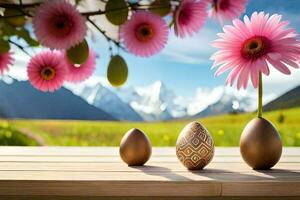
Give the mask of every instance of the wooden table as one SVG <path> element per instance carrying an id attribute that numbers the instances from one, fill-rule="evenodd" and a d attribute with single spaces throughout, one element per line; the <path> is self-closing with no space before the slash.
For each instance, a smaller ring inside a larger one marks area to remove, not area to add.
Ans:
<path id="1" fill-rule="evenodd" d="M 216 154 L 212 163 L 203 171 L 187 171 L 179 162 L 176 157 L 174 148 L 154 148 L 151 160 L 143 167 L 129 167 L 120 160 L 117 148 L 54 147 L 0 147 L 0 199 L 8 200 L 12 199 L 19 200 L 27 199 L 34 200 L 46 199 L 65 200 L 74 200 L 81 199 L 90 200 L 103 199 L 107 200 L 114 199 L 188 199 L 206 200 L 215 199 L 241 199 L 245 200 L 252 199 L 268 200 L 281 199 L 300 200 L 300 148 L 285 148 L 281 160 L 272 171 L 253 171 L 241 159 L 238 148 L 216 148 Z"/>

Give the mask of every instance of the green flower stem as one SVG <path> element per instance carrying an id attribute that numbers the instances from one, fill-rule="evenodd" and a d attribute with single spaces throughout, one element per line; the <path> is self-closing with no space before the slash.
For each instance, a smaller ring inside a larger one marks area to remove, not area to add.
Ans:
<path id="1" fill-rule="evenodd" d="M 259 76 L 258 91 L 258 108 L 257 115 L 260 119 L 262 116 L 262 109 L 263 105 L 262 107 L 263 90 L 262 75 L 261 71 L 260 73 L 259 71 Z"/>

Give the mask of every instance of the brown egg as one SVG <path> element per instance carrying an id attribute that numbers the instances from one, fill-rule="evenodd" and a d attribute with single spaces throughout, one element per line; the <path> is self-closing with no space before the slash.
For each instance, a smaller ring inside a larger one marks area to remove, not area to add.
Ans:
<path id="1" fill-rule="evenodd" d="M 190 170 L 196 170 L 203 169 L 212 159 L 214 155 L 214 144 L 211 136 L 207 129 L 204 126 L 197 122 L 192 122 L 187 125 L 181 132 L 177 140 L 176 147 L 176 154 L 178 158 L 185 167 Z"/>
<path id="2" fill-rule="evenodd" d="M 152 149 L 150 141 L 145 133 L 138 129 L 131 129 L 124 135 L 121 141 L 119 152 L 122 159 L 122 160 L 130 166 L 140 166 L 145 164 L 149 159 L 151 155 Z"/>
<path id="3" fill-rule="evenodd" d="M 241 154 L 245 162 L 254 169 L 269 169 L 275 165 L 279 160 L 281 156 L 282 150 L 282 144 L 279 133 L 274 126 L 267 120 L 263 118 L 255 118 L 248 123 L 242 133 L 240 140 L 240 148 Z"/>

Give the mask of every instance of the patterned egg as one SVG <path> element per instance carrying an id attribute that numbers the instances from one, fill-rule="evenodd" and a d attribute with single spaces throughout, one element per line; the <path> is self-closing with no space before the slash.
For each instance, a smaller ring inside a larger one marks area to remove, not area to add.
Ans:
<path id="1" fill-rule="evenodd" d="M 184 128 L 181 132 L 177 140 L 176 147 L 176 154 L 178 158 L 185 167 L 190 170 L 196 170 L 203 169 L 212 159 L 214 155 L 214 144 L 211 136 L 207 129 L 204 126 L 197 122 L 192 122 L 187 125 Z"/>

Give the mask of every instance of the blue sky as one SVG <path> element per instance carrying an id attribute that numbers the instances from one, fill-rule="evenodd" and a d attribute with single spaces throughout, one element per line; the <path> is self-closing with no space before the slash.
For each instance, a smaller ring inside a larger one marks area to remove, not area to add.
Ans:
<path id="1" fill-rule="evenodd" d="M 192 96 L 197 88 L 212 88 L 223 84 L 226 77 L 225 75 L 215 78 L 213 77 L 214 72 L 210 69 L 212 63 L 209 59 L 210 55 L 216 50 L 209 45 L 216 37 L 216 33 L 221 32 L 223 27 L 216 21 L 211 21 L 209 18 L 203 29 L 197 34 L 190 38 L 179 39 L 174 36 L 171 29 L 169 40 L 165 49 L 159 54 L 149 58 L 140 58 L 120 51 L 120 54 L 125 57 L 129 67 L 129 79 L 125 86 L 143 86 L 148 85 L 157 80 L 161 80 L 170 88 L 174 90 L 177 94 L 185 96 Z M 278 13 L 283 15 L 283 19 L 291 21 L 290 26 L 296 28 L 298 33 L 300 33 L 300 17 L 299 13 L 300 5 L 300 0 L 249 0 L 245 14 L 250 15 L 255 11 L 264 11 L 271 14 Z M 109 55 L 107 50 L 108 44 L 101 38 L 94 44 L 94 48 L 99 53 L 100 57 L 98 64 L 96 75 L 105 77 L 107 65 L 109 60 Z"/>
<path id="2" fill-rule="evenodd" d="M 124 87 L 141 87 L 149 85 L 158 80 L 163 82 L 178 95 L 185 97 L 194 97 L 198 89 L 209 91 L 225 84 L 226 74 L 214 79 L 214 71 L 210 69 L 212 64 L 209 58 L 216 50 L 210 45 L 213 40 L 217 38 L 216 34 L 222 31 L 222 25 L 217 21 L 211 21 L 209 18 L 201 31 L 193 36 L 182 39 L 178 38 L 174 35 L 173 30 L 170 31 L 168 43 L 163 51 L 156 55 L 148 58 L 142 58 L 126 53 L 121 50 L 119 52 L 125 59 L 129 67 L 129 78 Z M 283 20 L 290 20 L 290 27 L 294 27 L 300 34 L 300 0 L 249 0 L 246 10 L 246 15 L 250 15 L 255 11 L 264 11 L 273 14 L 278 13 L 283 15 Z M 300 70 L 293 70 L 291 76 L 286 76 L 271 70 L 271 76 L 264 80 L 265 94 L 275 97 L 284 92 L 300 84 Z M 107 42 L 99 32 L 95 37 L 95 41 L 89 40 L 89 43 L 99 56 L 97 63 L 97 69 L 92 80 L 98 79 L 107 83 L 106 78 L 106 71 L 110 57 Z M 15 52 L 20 56 L 16 60 L 16 66 L 8 73 L 12 76 L 21 79 L 26 79 L 26 67 L 29 57 L 19 52 Z M 251 86 L 246 91 L 255 92 Z M 82 83 L 82 86 L 86 83 Z"/>

